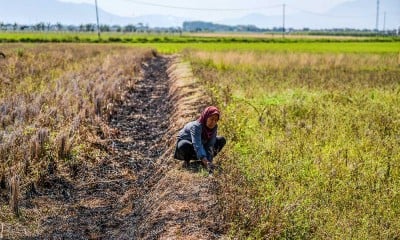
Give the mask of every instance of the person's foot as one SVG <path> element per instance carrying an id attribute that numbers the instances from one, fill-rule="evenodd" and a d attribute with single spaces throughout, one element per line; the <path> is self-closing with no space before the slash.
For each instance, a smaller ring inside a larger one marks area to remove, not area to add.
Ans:
<path id="1" fill-rule="evenodd" d="M 212 162 L 209 162 L 208 165 L 207 169 L 210 174 L 212 174 L 214 172 L 215 166 Z"/>
<path id="2" fill-rule="evenodd" d="M 183 166 L 184 168 L 188 168 L 190 165 L 190 160 L 184 160 Z"/>
<path id="3" fill-rule="evenodd" d="M 211 161 L 210 163 L 209 161 L 208 166 L 210 169 L 214 169 L 215 167 L 215 166 Z"/>

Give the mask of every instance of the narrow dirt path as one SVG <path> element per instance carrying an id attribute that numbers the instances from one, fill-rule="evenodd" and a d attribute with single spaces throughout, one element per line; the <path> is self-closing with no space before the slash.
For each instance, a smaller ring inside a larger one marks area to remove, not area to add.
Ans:
<path id="1" fill-rule="evenodd" d="M 44 187 L 42 199 L 49 198 L 56 199 L 63 214 L 47 218 L 44 223 L 45 230 L 43 235 L 34 239 L 215 239 L 221 237 L 221 231 L 217 200 L 215 196 L 216 181 L 199 173 L 198 167 L 194 166 L 191 170 L 181 168 L 179 163 L 172 159 L 172 152 L 177 130 L 182 127 L 185 121 L 193 119 L 202 107 L 196 98 L 192 98 L 193 90 L 180 94 L 181 86 L 177 86 L 176 81 L 170 81 L 175 70 L 171 68 L 173 57 L 157 56 L 142 64 L 142 78 L 138 80 L 133 90 L 128 93 L 123 104 L 117 108 L 110 122 L 110 126 L 116 133 L 114 139 L 104 139 L 110 150 L 110 155 L 91 168 L 78 169 L 76 179 L 71 182 L 60 176 L 50 176 Z M 183 87 L 190 89 L 196 86 L 192 84 Z M 200 106 L 193 107 L 196 103 Z"/>

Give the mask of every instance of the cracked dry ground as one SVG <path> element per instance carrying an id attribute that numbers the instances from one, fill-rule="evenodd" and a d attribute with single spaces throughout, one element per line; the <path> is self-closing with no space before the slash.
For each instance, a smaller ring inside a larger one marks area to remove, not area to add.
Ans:
<path id="1" fill-rule="evenodd" d="M 191 211 L 176 212 L 169 216 L 158 216 L 155 209 L 145 209 L 149 202 L 157 206 L 165 203 L 157 203 L 157 199 L 148 199 L 159 193 L 149 192 L 159 182 L 164 182 L 166 187 L 175 185 L 180 188 L 182 186 L 167 182 L 175 179 L 160 181 L 171 168 L 180 171 L 179 164 L 175 162 L 168 155 L 169 161 L 163 162 L 163 158 L 168 148 L 166 138 L 175 138 L 175 136 L 166 136 L 171 127 L 173 107 L 171 103 L 170 84 L 167 69 L 174 57 L 157 56 L 142 64 L 142 76 L 136 83 L 134 89 L 128 92 L 125 102 L 117 108 L 110 122 L 110 127 L 117 130 L 116 136 L 112 139 L 105 139 L 111 152 L 109 157 L 104 158 L 95 166 L 78 169 L 76 178 L 73 182 L 69 182 L 60 177 L 55 176 L 48 179 L 48 190 L 43 192 L 46 196 L 59 201 L 59 211 L 61 215 L 48 217 L 43 224 L 45 228 L 42 235 L 34 237 L 34 239 L 171 239 L 179 238 L 174 234 L 162 237 L 167 228 L 182 228 L 178 224 L 188 224 L 188 221 L 197 221 L 196 216 L 190 217 Z M 208 239 L 216 234 L 204 234 L 196 222 L 191 224 L 196 227 L 192 231 L 198 232 L 197 236 L 191 239 Z M 186 198 L 191 198 L 190 203 L 195 202 L 200 190 L 196 193 L 190 193 L 192 187 L 190 185 L 185 187 Z M 153 218 L 153 222 L 146 222 L 151 214 L 156 214 L 159 218 Z M 175 198 L 174 189 L 170 190 L 170 199 Z M 203 210 L 197 215 L 207 215 Z M 157 187 L 165 193 L 165 188 Z M 209 195 L 207 188 L 203 194 Z M 187 170 L 185 174 L 194 174 Z M 182 192 L 179 197 L 184 200 Z M 208 197 L 202 199 L 208 201 Z M 170 206 L 167 200 L 166 205 Z"/>

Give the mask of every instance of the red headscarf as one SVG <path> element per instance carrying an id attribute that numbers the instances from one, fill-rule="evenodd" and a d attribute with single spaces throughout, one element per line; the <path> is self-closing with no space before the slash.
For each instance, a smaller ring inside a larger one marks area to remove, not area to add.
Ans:
<path id="1" fill-rule="evenodd" d="M 203 127 L 202 134 L 202 138 L 206 140 L 209 140 L 211 137 L 212 133 L 212 129 L 209 129 L 206 125 L 207 119 L 212 115 L 217 114 L 219 119 L 220 115 L 220 112 L 217 107 L 213 106 L 208 106 L 210 107 L 205 108 L 198 120 L 202 125 Z"/>

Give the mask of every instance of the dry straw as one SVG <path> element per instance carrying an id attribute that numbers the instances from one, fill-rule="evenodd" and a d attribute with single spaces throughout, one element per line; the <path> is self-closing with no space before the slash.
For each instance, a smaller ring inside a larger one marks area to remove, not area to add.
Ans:
<path id="1" fill-rule="evenodd" d="M 1 229 L 0 236 L 0 240 L 4 239 L 3 238 L 4 226 L 4 225 L 5 224 L 1 223 Z"/>
<path id="2" fill-rule="evenodd" d="M 10 182 L 10 197 L 11 195 L 10 202 L 10 206 L 12 209 L 14 213 L 14 214 L 18 216 L 20 212 L 19 211 L 19 195 L 20 191 L 19 186 L 19 179 L 18 175 L 14 175 L 11 179 Z"/>

